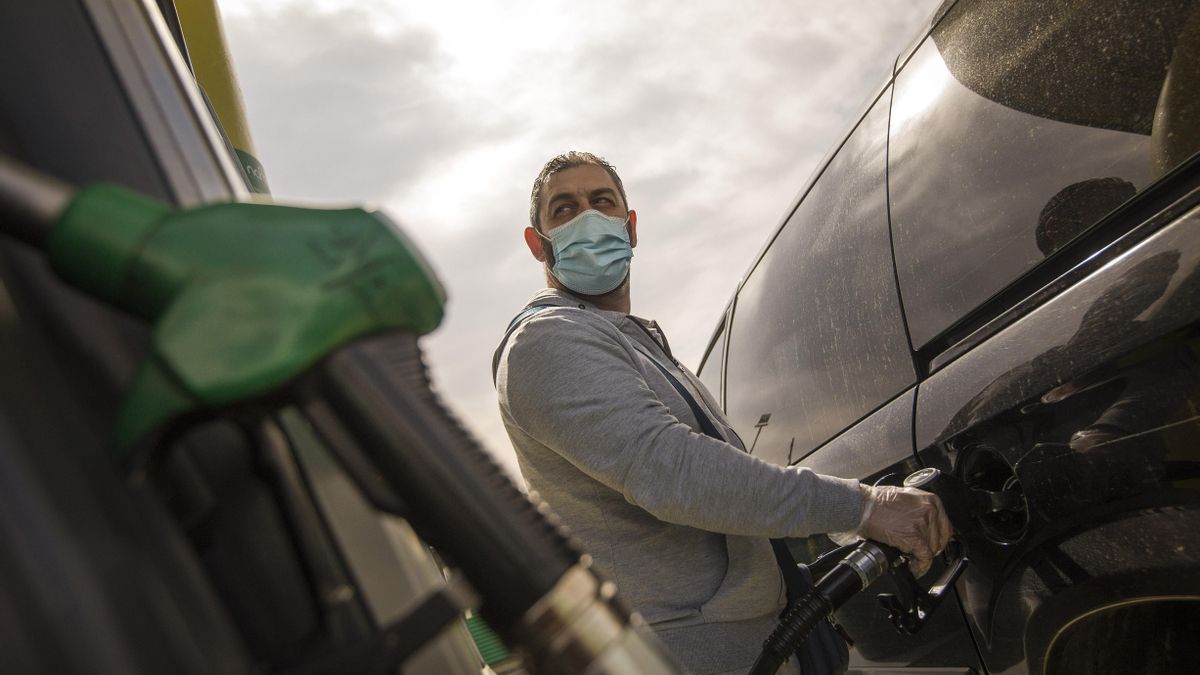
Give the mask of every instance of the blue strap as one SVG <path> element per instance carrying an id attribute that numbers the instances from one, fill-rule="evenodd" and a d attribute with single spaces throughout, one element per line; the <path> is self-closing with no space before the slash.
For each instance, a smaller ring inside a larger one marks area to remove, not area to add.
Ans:
<path id="1" fill-rule="evenodd" d="M 501 350 L 510 336 L 523 322 L 544 310 L 549 309 L 552 305 L 535 305 L 526 308 L 519 313 L 510 323 L 500 344 Z"/>
<path id="2" fill-rule="evenodd" d="M 496 386 L 496 383 L 499 361 L 505 346 L 510 337 L 520 325 L 530 318 L 539 313 L 554 306 L 555 305 L 535 305 L 526 308 L 519 313 L 510 323 L 496 351 L 492 365 L 493 385 Z"/>
<path id="3" fill-rule="evenodd" d="M 727 442 L 723 436 L 717 430 L 715 425 L 699 405 L 692 395 L 673 374 L 654 358 L 648 359 L 659 369 L 690 407 L 694 416 L 701 428 L 702 433 L 715 439 Z"/>
<path id="4" fill-rule="evenodd" d="M 782 539 L 769 539 L 777 562 L 784 578 L 789 602 L 793 601 L 812 588 L 812 582 L 805 577 Z M 726 441 L 717 431 L 715 425 L 700 407 L 695 399 L 676 377 L 654 358 L 650 358 L 651 362 L 660 370 L 689 405 L 704 434 L 721 441 Z"/>

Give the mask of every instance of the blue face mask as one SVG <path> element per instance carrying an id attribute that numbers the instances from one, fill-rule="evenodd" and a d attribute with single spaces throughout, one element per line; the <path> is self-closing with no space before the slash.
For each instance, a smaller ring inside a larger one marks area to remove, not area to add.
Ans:
<path id="1" fill-rule="evenodd" d="M 625 280 L 633 254 L 625 218 L 606 216 L 595 210 L 587 210 L 568 222 L 550 231 L 549 236 L 538 234 L 551 243 L 554 261 L 551 272 L 566 288 L 584 295 L 600 295 L 613 291 Z"/>

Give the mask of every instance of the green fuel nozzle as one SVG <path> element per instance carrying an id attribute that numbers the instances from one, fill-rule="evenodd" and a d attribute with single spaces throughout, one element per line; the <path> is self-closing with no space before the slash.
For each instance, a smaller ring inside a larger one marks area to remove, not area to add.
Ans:
<path id="1" fill-rule="evenodd" d="M 95 185 L 78 190 L 41 243 L 55 271 L 73 286 L 154 323 L 152 354 L 137 373 L 116 426 L 117 451 L 127 452 L 138 440 L 171 419 L 199 410 L 214 409 L 262 396 L 284 385 L 339 347 L 359 337 L 390 330 L 426 334 L 443 318 L 444 290 L 420 254 L 384 215 L 360 209 L 311 209 L 259 203 L 218 203 L 180 211 L 112 185 Z"/>

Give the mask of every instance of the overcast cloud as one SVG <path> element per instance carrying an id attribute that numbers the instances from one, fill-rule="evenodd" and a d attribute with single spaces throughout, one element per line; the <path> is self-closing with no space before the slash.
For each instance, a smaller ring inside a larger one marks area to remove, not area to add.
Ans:
<path id="1" fill-rule="evenodd" d="M 680 2 L 624 0 L 600 3 L 535 0 L 517 2 L 273 0 L 220 1 L 259 156 L 277 198 L 322 203 L 367 202 L 383 206 L 421 246 L 449 291 L 447 321 L 426 343 L 435 381 L 456 412 L 515 475 L 515 461 L 499 418 L 490 377 L 491 354 L 509 320 L 544 282 L 522 241 L 532 180 L 548 158 L 570 149 L 594 151 L 616 165 L 639 217 L 639 243 L 633 264 L 633 312 L 661 322 L 682 362 L 695 369 L 722 310 L 737 282 L 820 160 L 838 141 L 888 75 L 894 58 L 921 28 L 940 0 Z"/>

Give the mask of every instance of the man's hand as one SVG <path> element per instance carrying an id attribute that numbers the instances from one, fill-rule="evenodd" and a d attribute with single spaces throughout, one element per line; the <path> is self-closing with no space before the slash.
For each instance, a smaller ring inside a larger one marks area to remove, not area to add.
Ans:
<path id="1" fill-rule="evenodd" d="M 915 576 L 920 577 L 928 571 L 933 559 L 947 544 L 953 532 L 940 500 L 936 495 L 918 489 L 892 486 L 864 486 L 865 499 L 864 518 L 858 532 L 862 537 L 888 544 L 915 557 L 910 566 Z"/>

